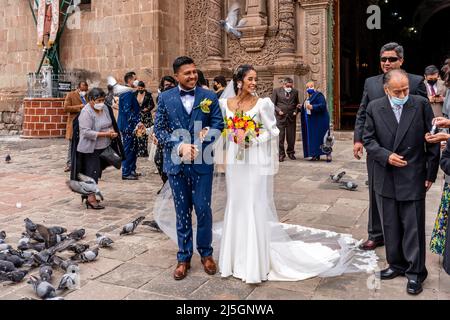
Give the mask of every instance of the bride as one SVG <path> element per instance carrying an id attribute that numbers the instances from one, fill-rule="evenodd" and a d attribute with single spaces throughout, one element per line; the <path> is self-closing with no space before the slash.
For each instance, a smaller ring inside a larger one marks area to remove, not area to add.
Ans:
<path id="1" fill-rule="evenodd" d="M 254 121 L 263 125 L 261 134 L 247 142 L 243 141 L 240 145 L 225 139 L 226 177 L 226 200 L 223 221 L 214 220 L 214 242 L 215 248 L 219 247 L 219 270 L 222 277 L 232 276 L 240 279 L 247 283 L 260 283 L 264 281 L 298 281 L 318 276 L 327 277 L 340 275 L 344 273 L 373 271 L 377 265 L 377 257 L 374 252 L 363 252 L 358 249 L 359 243 L 349 235 L 280 223 L 277 215 L 273 197 L 273 178 L 278 168 L 278 139 L 279 131 L 277 127 L 273 104 L 270 98 L 258 98 L 256 93 L 258 80 L 256 70 L 250 65 L 242 65 L 236 70 L 230 83 L 224 92 L 220 104 L 224 117 L 232 118 L 239 112 L 252 117 Z M 175 240 L 174 212 L 169 207 L 171 201 L 160 196 L 155 205 L 155 218 L 163 231 Z M 213 200 L 213 207 L 218 207 L 222 212 L 214 212 L 214 216 L 222 216 L 224 207 L 216 204 L 224 193 L 218 175 L 214 181 Z M 217 160 L 223 148 L 220 144 L 215 148 Z M 169 198 L 171 192 L 164 192 Z"/>

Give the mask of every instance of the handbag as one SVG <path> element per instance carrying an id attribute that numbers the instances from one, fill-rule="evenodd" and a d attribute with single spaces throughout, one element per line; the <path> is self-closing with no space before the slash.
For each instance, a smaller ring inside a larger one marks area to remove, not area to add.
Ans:
<path id="1" fill-rule="evenodd" d="M 109 146 L 100 154 L 100 158 L 104 160 L 109 164 L 113 166 L 117 169 L 121 169 L 122 159 L 115 151 L 111 146 Z"/>

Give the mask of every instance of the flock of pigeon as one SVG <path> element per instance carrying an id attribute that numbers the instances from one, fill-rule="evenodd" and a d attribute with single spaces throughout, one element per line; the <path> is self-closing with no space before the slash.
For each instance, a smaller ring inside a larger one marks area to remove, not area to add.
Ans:
<path id="1" fill-rule="evenodd" d="M 85 229 L 79 229 L 67 234 L 67 229 L 59 226 L 49 227 L 32 222 L 29 218 L 25 218 L 25 231 L 19 241 L 16 249 L 6 242 L 7 235 L 5 231 L 0 231 L 0 282 L 20 283 L 30 273 L 35 269 L 39 269 L 39 276 L 30 276 L 27 283 L 31 285 L 38 298 L 46 300 L 64 300 L 58 295 L 66 290 L 71 290 L 79 287 L 79 268 L 78 263 L 88 263 L 97 259 L 100 248 L 108 248 L 115 244 L 113 240 L 101 234 L 96 233 L 96 244 L 91 248 L 89 244 L 78 242 L 85 238 L 86 233 Z M 142 216 L 123 226 L 120 236 L 133 234 L 139 224 L 149 226 L 155 231 L 161 231 L 155 221 L 142 221 L 146 218 Z M 64 273 L 56 288 L 51 284 L 54 268 L 60 268 Z M 70 257 L 66 259 L 60 255 L 65 251 L 69 253 Z"/>
<path id="2" fill-rule="evenodd" d="M 333 183 L 339 184 L 340 189 L 344 189 L 350 191 L 356 191 L 359 185 L 352 181 L 346 181 L 342 180 L 346 174 L 346 173 L 347 172 L 343 171 L 337 174 L 332 174 L 331 173 L 330 178 Z"/>

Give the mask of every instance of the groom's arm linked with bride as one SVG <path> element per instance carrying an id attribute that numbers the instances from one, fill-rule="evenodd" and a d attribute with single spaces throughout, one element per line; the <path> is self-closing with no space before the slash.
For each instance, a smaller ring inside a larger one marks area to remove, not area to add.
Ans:
<path id="1" fill-rule="evenodd" d="M 196 246 L 206 273 L 212 275 L 216 273 L 217 267 L 212 257 L 213 253 L 212 242 L 212 221 L 211 198 L 214 165 L 213 156 L 213 143 L 219 138 L 224 126 L 224 122 L 218 101 L 215 93 L 197 86 L 198 74 L 194 61 L 188 57 L 180 57 L 174 61 L 174 72 L 180 86 L 164 92 L 159 97 L 154 131 L 158 140 L 164 147 L 164 172 L 168 174 L 176 212 L 176 225 L 179 250 L 177 256 L 178 263 L 174 273 L 174 278 L 179 281 L 185 278 L 190 267 L 191 260 L 194 250 L 194 243 L 192 225 L 192 213 L 194 208 L 197 218 L 197 225 Z"/>

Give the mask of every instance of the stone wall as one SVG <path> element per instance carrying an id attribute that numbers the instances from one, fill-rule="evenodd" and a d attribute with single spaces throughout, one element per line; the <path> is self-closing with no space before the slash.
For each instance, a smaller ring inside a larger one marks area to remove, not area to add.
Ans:
<path id="1" fill-rule="evenodd" d="M 4 90 L 0 90 L 0 135 L 16 135 L 21 134 L 23 118 L 23 100 L 24 92 L 18 91 Z"/>
<path id="2" fill-rule="evenodd" d="M 80 29 L 65 28 L 60 45 L 60 57 L 63 68 L 68 71 L 82 71 L 91 86 L 106 86 L 106 76 L 113 75 L 119 81 L 123 81 L 123 75 L 128 71 L 134 70 L 140 79 L 146 82 L 149 89 L 156 91 L 161 75 L 172 74 L 171 65 L 175 57 L 184 54 L 184 0 L 161 1 L 155 0 L 93 0 L 90 8 L 81 10 Z M 2 106 L 0 110 L 0 134 L 19 134 L 22 117 L 21 101 L 25 96 L 27 84 L 26 74 L 36 71 L 42 57 L 42 52 L 36 44 L 36 28 L 27 0 L 2 0 L 0 11 L 0 102 Z"/>

